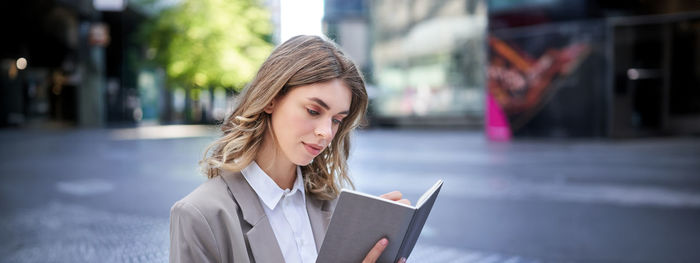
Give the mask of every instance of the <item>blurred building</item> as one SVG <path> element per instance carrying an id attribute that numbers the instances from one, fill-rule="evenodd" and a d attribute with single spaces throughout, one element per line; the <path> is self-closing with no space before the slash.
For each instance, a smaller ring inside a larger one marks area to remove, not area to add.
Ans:
<path id="1" fill-rule="evenodd" d="M 392 125 L 423 125 L 476 126 L 481 125 L 484 105 L 483 100 L 485 53 L 485 42 L 487 15 L 486 2 L 481 0 L 443 0 L 439 1 L 419 0 L 410 1 L 390 0 L 369 1 L 371 72 L 370 82 L 377 88 L 372 107 L 372 111 L 375 123 Z"/>
<path id="2" fill-rule="evenodd" d="M 700 2 L 689 0 L 655 1 L 632 0 L 620 1 L 584 0 L 445 0 L 437 1 L 411 0 L 341 1 L 325 0 L 324 31 L 339 43 L 362 67 L 367 77 L 371 99 L 370 113 L 373 124 L 398 125 L 486 125 L 487 133 L 506 136 L 603 137 L 625 137 L 700 133 L 700 46 L 698 21 Z"/>
<path id="3" fill-rule="evenodd" d="M 352 0 L 348 1 L 338 0 L 324 0 L 324 7 L 323 30 L 328 37 L 332 39 L 341 46 L 346 55 L 350 56 L 365 74 L 371 72 L 370 68 L 369 49 L 369 29 L 368 6 L 367 1 L 359 0 Z"/>
<path id="4" fill-rule="evenodd" d="M 138 85 L 139 72 L 130 66 L 129 55 L 138 55 L 140 47 L 133 41 L 130 34 L 145 17 L 142 12 L 127 6 L 125 0 L 28 0 L 24 1 L 3 1 L 0 13 L 3 40 L 0 44 L 0 57 L 1 61 L 0 88 L 2 102 L 0 108 L 0 126 L 19 126 L 52 123 L 85 126 L 102 126 L 109 122 L 133 122 L 135 115 L 142 115 Z"/>
<path id="5" fill-rule="evenodd" d="M 496 107 L 487 112 L 487 131 L 491 132 L 488 117 L 507 119 L 507 131 L 516 136 L 595 137 L 627 137 L 672 134 L 700 133 L 700 2 L 687 0 L 653 1 L 551 0 L 530 1 L 520 0 L 489 0 L 488 44 L 489 48 L 487 99 L 493 101 Z"/>

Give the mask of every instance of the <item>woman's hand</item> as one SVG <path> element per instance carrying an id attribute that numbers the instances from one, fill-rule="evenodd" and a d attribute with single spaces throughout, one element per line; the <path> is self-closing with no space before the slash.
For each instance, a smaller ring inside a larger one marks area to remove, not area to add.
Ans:
<path id="1" fill-rule="evenodd" d="M 382 198 L 384 198 L 390 200 L 399 202 L 407 205 L 411 205 L 410 201 L 406 199 L 402 199 L 402 193 L 398 191 L 394 191 L 387 193 L 380 196 Z"/>
<path id="2" fill-rule="evenodd" d="M 381 238 L 375 245 L 368 253 L 362 262 L 363 263 L 375 263 L 388 244 L 388 240 L 385 238 Z M 397 261 L 397 263 L 405 263 L 407 259 L 403 258 L 402 258 Z"/>

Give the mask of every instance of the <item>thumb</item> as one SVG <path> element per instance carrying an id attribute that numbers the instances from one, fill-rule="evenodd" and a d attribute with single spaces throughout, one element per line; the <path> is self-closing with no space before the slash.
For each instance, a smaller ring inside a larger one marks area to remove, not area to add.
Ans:
<path id="1" fill-rule="evenodd" d="M 381 238 L 368 253 L 362 263 L 373 263 L 377 261 L 377 260 L 388 244 L 388 239 L 384 238 Z"/>

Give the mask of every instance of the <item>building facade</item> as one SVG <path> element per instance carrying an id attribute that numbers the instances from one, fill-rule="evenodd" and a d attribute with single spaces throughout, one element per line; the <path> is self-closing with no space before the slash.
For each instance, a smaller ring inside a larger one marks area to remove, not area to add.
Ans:
<path id="1" fill-rule="evenodd" d="M 607 1 L 587 0 L 565 1 L 554 0 L 538 1 L 513 1 L 491 0 L 489 6 L 488 45 L 489 49 L 487 99 L 494 102 L 487 112 L 487 132 L 494 138 L 513 136 L 562 137 L 632 137 L 699 133 L 700 129 L 700 18 L 700 4 L 696 1 Z M 499 119 L 507 119 L 506 124 L 499 123 Z"/>

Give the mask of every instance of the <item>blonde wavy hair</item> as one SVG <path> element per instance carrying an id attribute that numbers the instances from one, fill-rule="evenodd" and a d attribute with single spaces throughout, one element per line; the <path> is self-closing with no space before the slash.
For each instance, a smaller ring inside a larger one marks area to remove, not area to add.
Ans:
<path id="1" fill-rule="evenodd" d="M 261 66 L 255 77 L 239 98 L 237 107 L 226 117 L 221 126 L 223 134 L 205 150 L 204 157 L 199 163 L 203 171 L 210 179 L 219 176 L 222 170 L 239 172 L 253 161 L 261 146 L 267 130 L 271 128 L 271 117 L 263 110 L 274 98 L 283 96 L 295 87 L 339 79 L 351 90 L 351 102 L 349 112 L 340 126 L 330 145 L 308 165 L 301 167 L 306 191 L 320 199 L 327 200 L 336 198 L 341 188 L 346 184 L 355 187 L 348 175 L 347 162 L 350 150 L 350 132 L 363 123 L 368 104 L 368 99 L 363 78 L 356 66 L 333 42 L 317 36 L 295 36 L 277 47 Z"/>

